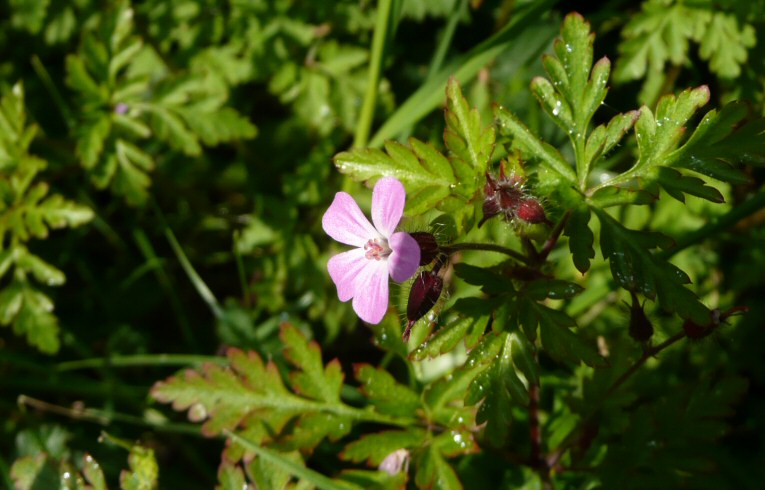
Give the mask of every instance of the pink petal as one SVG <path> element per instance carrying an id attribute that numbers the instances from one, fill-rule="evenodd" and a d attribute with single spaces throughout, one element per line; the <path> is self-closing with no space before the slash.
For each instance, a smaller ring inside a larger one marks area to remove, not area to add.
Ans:
<path id="1" fill-rule="evenodd" d="M 373 324 L 379 323 L 386 313 L 388 306 L 388 265 L 386 260 L 368 260 L 367 265 L 363 267 L 356 279 L 355 286 L 357 294 L 354 296 L 352 305 L 354 310 L 363 321 Z"/>
<path id="2" fill-rule="evenodd" d="M 395 281 L 400 283 L 405 281 L 414 275 L 419 266 L 421 250 L 418 244 L 412 236 L 404 232 L 393 233 L 389 240 L 389 246 L 392 252 L 388 258 L 388 267 L 391 278 Z"/>
<path id="3" fill-rule="evenodd" d="M 357 248 L 352 250 L 335 255 L 329 259 L 327 266 L 329 274 L 336 286 L 340 301 L 345 302 L 351 299 L 356 291 L 355 286 L 355 282 L 356 278 L 364 267 L 369 263 L 369 259 L 365 259 L 365 251 L 361 248 Z"/>
<path id="4" fill-rule="evenodd" d="M 331 237 L 341 243 L 361 247 L 370 239 L 379 237 L 380 235 L 366 218 L 353 198 L 345 192 L 337 192 L 332 203 L 323 216 L 322 225 L 325 232 Z"/>
<path id="5" fill-rule="evenodd" d="M 404 207 L 406 194 L 402 183 L 393 177 L 384 177 L 377 181 L 373 191 L 372 204 L 372 218 L 374 225 L 381 234 L 387 238 L 394 232 L 402 216 Z"/>

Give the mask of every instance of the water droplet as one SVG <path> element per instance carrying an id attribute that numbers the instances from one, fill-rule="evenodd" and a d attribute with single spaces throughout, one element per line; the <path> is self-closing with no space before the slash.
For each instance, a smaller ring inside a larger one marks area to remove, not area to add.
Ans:
<path id="1" fill-rule="evenodd" d="M 557 102 L 556 100 L 556 104 L 552 111 L 552 113 L 554 116 L 558 116 L 559 115 L 561 110 L 562 104 L 560 100 L 558 100 Z"/>
<path id="2" fill-rule="evenodd" d="M 569 44 L 566 44 L 565 47 L 566 51 L 569 53 L 573 52 L 573 46 Z"/>

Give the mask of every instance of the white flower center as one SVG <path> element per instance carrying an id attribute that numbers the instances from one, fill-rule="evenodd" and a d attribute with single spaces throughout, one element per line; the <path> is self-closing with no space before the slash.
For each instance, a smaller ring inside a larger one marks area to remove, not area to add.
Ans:
<path id="1" fill-rule="evenodd" d="M 392 251 L 388 245 L 387 240 L 382 238 L 374 238 L 376 239 L 371 239 L 364 245 L 365 257 L 370 260 L 381 260 L 385 259 L 390 255 Z"/>

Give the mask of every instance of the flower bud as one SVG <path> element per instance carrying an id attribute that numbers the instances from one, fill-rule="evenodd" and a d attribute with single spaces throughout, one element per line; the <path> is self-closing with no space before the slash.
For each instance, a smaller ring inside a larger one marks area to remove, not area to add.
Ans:
<path id="1" fill-rule="evenodd" d="M 629 333 L 630 337 L 639 342 L 647 342 L 655 332 L 652 324 L 645 313 L 642 305 L 640 305 L 637 295 L 633 292 L 631 292 L 632 298 L 632 305 L 630 309 L 630 316 Z"/>
<path id="2" fill-rule="evenodd" d="M 418 244 L 420 248 L 420 266 L 424 266 L 430 264 L 437 256 L 440 250 L 434 235 L 427 232 L 412 232 L 410 234 Z"/>
<path id="3" fill-rule="evenodd" d="M 386 456 L 384 460 L 379 465 L 378 469 L 387 473 L 392 476 L 402 472 L 407 472 L 408 470 L 410 455 L 408 450 L 402 448 L 394 451 Z"/>
<path id="4" fill-rule="evenodd" d="M 500 163 L 499 179 L 495 179 L 490 173 L 486 172 L 486 181 L 484 188 L 483 217 L 478 224 L 479 228 L 487 220 L 497 215 L 504 215 L 505 219 L 510 220 L 517 218 L 525 223 L 534 224 L 544 223 L 548 225 L 552 224 L 547 218 L 543 208 L 539 201 L 528 193 L 524 188 L 525 177 L 513 173 L 506 175 L 503 161 Z"/>
<path id="5" fill-rule="evenodd" d="M 515 211 L 515 215 L 521 220 L 530 224 L 537 224 L 542 223 L 551 224 L 547 218 L 543 208 L 539 202 L 539 201 L 531 197 L 526 197 L 520 202 Z"/>
<path id="6" fill-rule="evenodd" d="M 415 280 L 410 291 L 407 307 L 407 325 L 402 337 L 404 341 L 408 341 L 411 329 L 416 322 L 431 310 L 438 300 L 443 288 L 443 280 L 433 271 L 421 271 Z"/>
<path id="7" fill-rule="evenodd" d="M 686 335 L 689 339 L 696 340 L 701 339 L 709 335 L 730 317 L 739 313 L 747 313 L 750 309 L 746 306 L 735 306 L 723 312 L 719 309 L 713 309 L 710 313 L 710 321 L 705 325 L 699 325 L 690 320 L 686 320 L 682 327 Z"/>

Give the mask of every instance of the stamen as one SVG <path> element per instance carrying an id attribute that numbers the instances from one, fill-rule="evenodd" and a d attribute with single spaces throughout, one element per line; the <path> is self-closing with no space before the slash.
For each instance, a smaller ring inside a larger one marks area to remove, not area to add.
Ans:
<path id="1" fill-rule="evenodd" d="M 382 260 L 388 257 L 392 251 L 388 246 L 387 240 L 383 239 L 370 239 L 364 246 L 365 254 L 365 258 L 372 260 Z"/>

